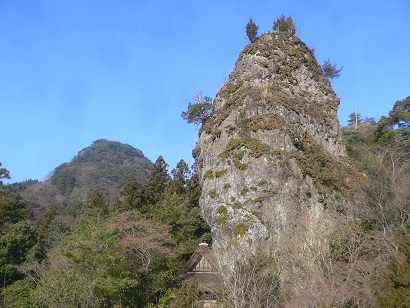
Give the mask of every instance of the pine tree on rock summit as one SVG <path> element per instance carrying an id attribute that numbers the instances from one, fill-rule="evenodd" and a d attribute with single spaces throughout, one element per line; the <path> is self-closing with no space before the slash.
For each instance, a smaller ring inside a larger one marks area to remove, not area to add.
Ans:
<path id="1" fill-rule="evenodd" d="M 251 17 L 247 25 L 246 26 L 246 33 L 248 38 L 250 42 L 251 43 L 255 42 L 258 36 L 258 30 L 259 28 L 253 21 Z"/>

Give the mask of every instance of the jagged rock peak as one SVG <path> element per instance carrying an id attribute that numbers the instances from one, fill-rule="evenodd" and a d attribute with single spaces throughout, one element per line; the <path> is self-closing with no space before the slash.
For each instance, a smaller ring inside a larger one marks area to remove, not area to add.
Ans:
<path id="1" fill-rule="evenodd" d="M 289 130 L 308 133 L 326 150 L 336 156 L 345 155 L 345 149 L 341 141 L 340 128 L 337 117 L 337 107 L 339 103 L 339 99 L 335 94 L 328 80 L 324 77 L 313 53 L 299 38 L 278 32 L 268 32 L 259 37 L 254 43 L 246 46 L 239 56 L 234 69 L 226 83 L 217 95 L 215 101 L 215 112 L 211 121 L 204 126 L 203 130 L 208 131 L 215 129 L 215 124 L 219 125 L 226 120 L 231 111 L 238 108 L 246 117 L 253 116 L 253 121 L 246 127 L 237 127 L 243 130 L 272 129 L 276 126 L 282 128 L 285 123 Z M 263 114 L 275 114 L 274 118 L 267 119 Z"/>
<path id="2" fill-rule="evenodd" d="M 314 263 L 307 255 L 306 245 L 322 245 L 331 231 L 334 217 L 347 214 L 349 207 L 347 200 L 352 192 L 351 178 L 356 174 L 346 156 L 337 115 L 339 100 L 317 62 L 313 53 L 299 38 L 278 32 L 264 34 L 253 43 L 246 46 L 239 56 L 232 73 L 215 98 L 214 112 L 201 128 L 197 147 L 193 152 L 203 187 L 200 203 L 204 217 L 212 230 L 215 251 L 223 268 L 229 269 L 233 263 L 232 255 L 241 258 L 243 253 L 256 250 L 260 243 L 276 255 L 283 255 L 288 248 L 287 244 L 291 240 L 299 258 L 306 258 Z"/>

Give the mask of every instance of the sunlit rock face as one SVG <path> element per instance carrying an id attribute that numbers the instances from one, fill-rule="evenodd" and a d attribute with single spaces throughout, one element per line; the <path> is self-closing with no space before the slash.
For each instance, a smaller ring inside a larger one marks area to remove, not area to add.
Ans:
<path id="1" fill-rule="evenodd" d="M 240 53 L 232 73 L 215 98 L 215 109 L 211 117 L 202 126 L 197 147 L 193 151 L 203 188 L 200 202 L 204 218 L 212 229 L 213 245 L 223 269 L 228 271 L 233 269 L 236 261 L 258 251 L 262 247 L 277 257 L 285 269 L 286 262 L 293 262 L 293 266 L 297 266 L 296 261 L 303 258 L 308 265 L 314 266 L 316 259 L 313 255 L 327 249 L 326 240 L 339 216 L 348 215 L 349 204 L 346 200 L 351 190 L 349 176 L 351 168 L 346 155 L 337 116 L 338 99 L 333 90 L 329 81 L 324 77 L 312 51 L 297 37 L 275 32 L 264 34 Z M 293 279 L 284 269 L 282 277 L 283 282 Z M 291 255 L 295 260 L 280 257 Z"/>

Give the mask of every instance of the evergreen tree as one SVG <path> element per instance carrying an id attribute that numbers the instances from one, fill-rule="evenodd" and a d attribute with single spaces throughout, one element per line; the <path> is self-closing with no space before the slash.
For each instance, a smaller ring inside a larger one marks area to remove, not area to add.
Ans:
<path id="1" fill-rule="evenodd" d="M 358 124 L 359 125 L 362 124 L 362 118 L 361 114 L 356 112 L 353 112 L 349 114 L 348 121 L 348 126 L 355 126 L 356 129 Z"/>
<path id="2" fill-rule="evenodd" d="M 168 164 L 165 161 L 162 156 L 159 156 L 154 164 L 151 168 L 150 172 L 144 186 L 144 195 L 145 199 L 149 205 L 155 205 L 159 201 L 160 201 L 167 187 L 170 177 L 167 171 Z"/>
<path id="3" fill-rule="evenodd" d="M 21 221 L 12 225 L 9 231 L 4 235 L 0 237 L 0 278 L 1 276 L 4 284 L 8 284 L 13 281 L 23 278 L 24 276 L 19 270 L 17 266 L 27 261 L 32 261 L 32 259 L 38 257 L 37 232 L 36 228 L 23 221 Z"/>
<path id="4" fill-rule="evenodd" d="M 107 199 L 103 192 L 100 190 L 96 189 L 91 192 L 91 193 L 84 205 L 85 208 L 95 209 L 99 209 L 106 213 L 108 212 L 108 204 Z"/>
<path id="5" fill-rule="evenodd" d="M 405 99 L 396 102 L 390 112 L 388 117 L 384 116 L 380 119 L 377 125 L 375 132 L 375 141 L 378 142 L 397 141 L 401 141 L 403 145 L 410 146 L 410 96 Z"/>
<path id="6" fill-rule="evenodd" d="M 7 233 L 8 228 L 13 224 L 30 216 L 31 212 L 26 209 L 25 204 L 18 193 L 14 190 L 12 185 L 4 185 L 1 179 L 10 179 L 10 174 L 8 170 L 4 168 L 0 168 L 0 231 L 0 235 Z M 0 167 L 2 166 L 0 161 Z"/>
<path id="7" fill-rule="evenodd" d="M 7 232 L 8 227 L 15 223 L 24 219 L 30 216 L 30 211 L 27 210 L 23 201 L 19 200 L 0 199 L 0 235 Z"/>
<path id="8" fill-rule="evenodd" d="M 172 192 L 178 193 L 179 194 L 185 192 L 186 188 L 187 181 L 191 175 L 191 171 L 188 165 L 185 161 L 181 159 L 178 163 L 177 162 L 176 168 L 171 171 L 172 179 L 170 187 Z"/>
<path id="9" fill-rule="evenodd" d="M 188 102 L 188 110 L 181 113 L 181 117 L 189 123 L 194 123 L 198 125 L 203 124 L 205 120 L 209 118 L 213 111 L 213 107 L 212 98 L 207 96 L 203 96 L 201 91 L 197 91 L 194 97 L 194 103 Z"/>
<path id="10" fill-rule="evenodd" d="M 247 25 L 246 26 L 246 33 L 248 38 L 250 42 L 251 43 L 255 42 L 258 36 L 258 30 L 259 28 L 253 21 L 251 17 Z"/>
<path id="11" fill-rule="evenodd" d="M 122 210 L 140 209 L 145 203 L 144 192 L 144 187 L 139 180 L 135 179 L 128 181 L 127 183 L 121 192 L 121 199 L 117 203 L 118 207 Z"/>
<path id="12" fill-rule="evenodd" d="M 340 76 L 340 74 L 343 68 L 343 66 L 339 69 L 337 69 L 337 65 L 332 63 L 329 59 L 325 61 L 322 66 L 322 70 L 324 75 L 327 79 L 339 78 Z"/>
<path id="13" fill-rule="evenodd" d="M 3 184 L 1 180 L 2 179 L 10 179 L 10 172 L 6 169 L 4 168 L 0 168 L 0 186 L 1 185 Z M 2 164 L 0 161 L 0 167 L 2 166 Z"/>
<path id="14" fill-rule="evenodd" d="M 295 25 L 293 20 L 290 16 L 286 17 L 282 14 L 276 19 L 278 20 L 274 21 L 273 28 L 274 31 L 285 32 L 292 36 L 296 34 L 296 25 Z"/>
<path id="15" fill-rule="evenodd" d="M 393 107 L 392 111 L 389 112 L 389 117 L 393 119 L 392 120 L 393 124 L 398 126 L 398 128 L 400 128 L 410 130 L 410 96 L 408 96 L 408 97 L 400 101 L 396 101 L 396 102 Z"/>
<path id="16" fill-rule="evenodd" d="M 50 225 L 53 221 L 55 217 L 55 212 L 52 210 L 54 209 L 48 208 L 44 213 L 39 223 L 38 231 L 39 235 L 39 238 L 43 238 L 45 235 Z"/>
<path id="17" fill-rule="evenodd" d="M 368 124 L 373 126 L 376 125 L 376 122 L 374 118 L 372 117 L 367 117 L 363 119 L 362 123 L 364 124 Z"/>

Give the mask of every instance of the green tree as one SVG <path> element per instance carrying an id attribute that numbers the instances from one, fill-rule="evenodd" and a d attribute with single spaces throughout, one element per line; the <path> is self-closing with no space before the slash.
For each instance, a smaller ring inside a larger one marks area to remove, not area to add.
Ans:
<path id="1" fill-rule="evenodd" d="M 70 219 L 67 219 L 67 217 L 56 215 L 51 211 L 47 210 L 40 222 L 39 229 L 39 234 L 41 242 L 41 246 L 44 251 L 49 251 L 56 247 L 63 239 L 65 237 L 72 231 L 73 223 Z"/>
<path id="2" fill-rule="evenodd" d="M 353 112 L 349 114 L 348 121 L 348 126 L 354 126 L 356 129 L 358 125 L 362 124 L 362 118 L 361 114 L 356 112 Z"/>
<path id="3" fill-rule="evenodd" d="M 172 235 L 178 246 L 178 253 L 184 258 L 189 258 L 192 253 L 197 247 L 198 243 L 204 240 L 210 240 L 210 229 L 201 217 L 201 210 L 199 206 L 199 200 L 201 192 L 201 187 L 196 173 L 192 174 L 187 164 L 182 159 L 172 172 L 173 176 L 172 180 L 168 182 L 168 186 L 164 194 L 155 207 L 151 207 L 150 211 L 152 220 L 166 224 L 172 227 Z"/>
<path id="4" fill-rule="evenodd" d="M 401 101 L 396 101 L 392 109 L 389 113 L 388 117 L 384 116 L 378 121 L 376 128 L 374 135 L 375 135 L 375 141 L 380 143 L 387 142 L 398 141 L 404 146 L 410 146 L 410 96 L 405 99 Z"/>
<path id="5" fill-rule="evenodd" d="M 185 257 L 189 257 L 190 255 L 201 241 L 210 239 L 209 228 L 201 217 L 201 211 L 198 204 L 191 204 L 188 195 L 184 194 L 167 193 L 161 202 L 157 205 L 154 213 L 152 219 L 156 221 L 164 223 L 171 226 L 173 237 L 178 245 L 178 252 Z"/>
<path id="6" fill-rule="evenodd" d="M 0 186 L 1 185 L 4 183 L 1 180 L 2 179 L 10 179 L 10 172 L 6 169 L 4 168 L 0 168 Z M 2 166 L 2 164 L 0 161 L 0 167 Z"/>
<path id="7" fill-rule="evenodd" d="M 144 190 L 144 185 L 137 179 L 133 179 L 127 182 L 127 183 L 121 192 L 121 198 L 117 202 L 117 206 L 122 210 L 140 209 L 145 203 Z"/>
<path id="8" fill-rule="evenodd" d="M 246 26 L 246 33 L 248 38 L 250 42 L 251 43 L 255 42 L 258 36 L 258 30 L 259 28 L 253 21 L 251 17 L 250 19 Z"/>
<path id="9" fill-rule="evenodd" d="M 30 278 L 27 277 L 23 279 L 15 281 L 10 285 L 5 288 L 3 288 L 3 292 L 0 291 L 1 297 L 3 297 L 3 301 L 4 307 L 10 308 L 33 307 L 32 304 L 31 297 L 32 293 L 35 288 L 35 282 Z"/>
<path id="10" fill-rule="evenodd" d="M 172 179 L 170 183 L 170 187 L 173 193 L 174 192 L 180 194 L 185 192 L 186 188 L 187 182 L 191 175 L 191 171 L 188 165 L 185 161 L 181 159 L 177 164 L 175 168 L 171 171 Z"/>
<path id="11" fill-rule="evenodd" d="M 88 209 L 77 219 L 75 227 L 72 233 L 64 238 L 56 247 L 47 253 L 47 261 L 39 273 L 38 284 L 33 296 L 37 306 L 44 307 L 111 307 L 120 304 L 131 306 L 134 300 L 132 294 L 136 294 L 136 286 L 138 282 L 135 276 L 131 275 L 124 252 L 116 246 L 120 239 L 117 231 L 113 229 L 106 215 L 98 215 L 99 209 Z"/>
<path id="12" fill-rule="evenodd" d="M 0 199 L 0 235 L 6 233 L 8 229 L 11 225 L 28 217 L 29 217 L 30 213 L 25 207 L 24 202 L 20 200 L 16 200 Z"/>
<path id="13" fill-rule="evenodd" d="M 10 179 L 10 173 L 6 168 L 0 168 L 0 200 L 1 199 L 3 200 L 9 197 L 10 189 L 6 186 L 3 183 L 2 179 Z M 0 161 L 0 167 L 2 166 L 2 163 Z"/>
<path id="14" fill-rule="evenodd" d="M 91 193 L 84 205 L 84 207 L 89 208 L 96 209 L 100 209 L 103 213 L 107 213 L 108 211 L 108 203 L 107 199 L 105 195 L 101 190 L 97 189 L 96 189 L 91 192 Z"/>
<path id="15" fill-rule="evenodd" d="M 151 168 L 150 172 L 146 181 L 144 185 L 144 197 L 148 204 L 153 205 L 157 203 L 157 202 L 161 200 L 170 179 L 167 169 L 168 165 L 165 161 L 162 156 L 159 156 L 154 164 Z"/>
<path id="16" fill-rule="evenodd" d="M 367 117 L 363 119 L 362 122 L 364 124 L 368 124 L 373 126 L 376 125 L 376 122 L 374 118 L 372 117 Z"/>
<path id="17" fill-rule="evenodd" d="M 324 76 L 328 79 L 339 78 L 340 76 L 340 74 L 343 68 L 343 66 L 339 69 L 338 69 L 336 64 L 333 64 L 329 59 L 323 62 L 322 69 Z"/>
<path id="18" fill-rule="evenodd" d="M 0 275 L 3 281 L 10 282 L 23 278 L 24 274 L 19 271 L 17 266 L 23 264 L 24 262 L 31 261 L 39 257 L 38 253 L 37 236 L 38 236 L 36 228 L 23 221 L 21 221 L 12 225 L 12 226 L 8 233 L 0 237 Z"/>
<path id="19" fill-rule="evenodd" d="M 44 307 L 146 307 L 151 303 L 158 303 L 158 297 L 175 284 L 173 278 L 179 270 L 179 263 L 175 262 L 174 243 L 170 231 L 170 227 L 163 223 L 158 223 L 142 219 L 138 212 L 126 211 L 111 217 L 97 214 L 96 209 L 89 209 L 78 218 L 73 232 L 69 235 L 54 249 L 48 253 L 47 266 L 41 273 L 38 284 L 33 296 L 36 306 Z"/>
<path id="20" fill-rule="evenodd" d="M 131 273 L 139 278 L 137 287 L 138 301 L 133 304 L 137 307 L 146 307 L 148 302 L 157 304 L 161 295 L 165 293 L 167 288 L 172 287 L 174 283 L 173 279 L 180 269 L 180 264 L 175 260 L 174 241 L 170 232 L 170 227 L 165 224 L 141 219 L 137 213 L 133 212 L 124 212 L 114 218 L 110 225 L 116 231 L 120 238 L 115 246 L 125 253 L 125 258 L 127 261 L 127 266 Z"/>
<path id="21" fill-rule="evenodd" d="M 293 20 L 290 16 L 286 17 L 282 14 L 276 19 L 273 24 L 273 30 L 276 31 L 283 32 L 287 33 L 292 36 L 296 34 L 296 26 Z"/>
<path id="22" fill-rule="evenodd" d="M 181 117 L 189 123 L 194 123 L 198 125 L 203 124 L 205 120 L 209 118 L 213 111 L 213 107 L 212 98 L 207 96 L 202 95 L 201 91 L 197 91 L 196 95 L 194 97 L 194 103 L 188 102 L 188 110 L 181 113 Z"/>
<path id="23" fill-rule="evenodd" d="M 42 217 L 40 220 L 38 229 L 39 237 L 39 238 L 43 238 L 45 235 L 48 229 L 55 217 L 55 213 L 53 209 L 49 208 L 44 212 Z"/>
<path id="24" fill-rule="evenodd" d="M 30 216 L 30 211 L 26 209 L 25 203 L 24 203 L 17 191 L 13 190 L 13 186 L 9 185 L 4 185 L 1 179 L 10 179 L 10 174 L 8 170 L 4 168 L 0 168 L 0 235 L 7 233 L 8 230 L 11 225 Z M 2 165 L 0 162 L 0 166 Z"/>
<path id="25" fill-rule="evenodd" d="M 389 116 L 393 125 L 397 125 L 398 129 L 403 129 L 406 135 L 408 140 L 408 136 L 410 128 L 410 96 L 408 96 L 408 97 L 400 101 L 396 101 L 394 105 L 392 110 L 389 112 Z"/>

